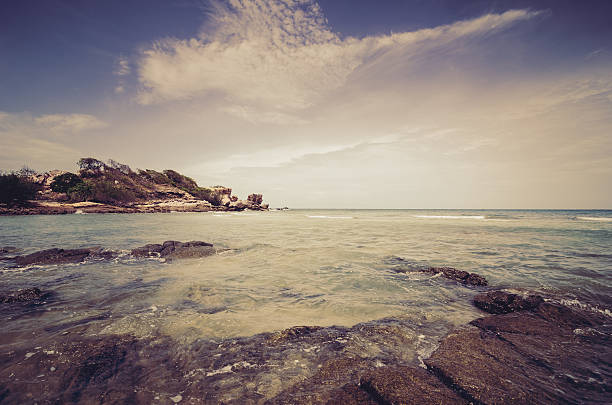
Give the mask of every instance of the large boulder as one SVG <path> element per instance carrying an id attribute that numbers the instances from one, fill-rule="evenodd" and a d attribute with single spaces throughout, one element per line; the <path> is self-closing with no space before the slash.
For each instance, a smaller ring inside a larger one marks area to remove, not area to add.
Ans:
<path id="1" fill-rule="evenodd" d="M 247 197 L 247 201 L 257 205 L 261 205 L 263 200 L 263 198 L 262 194 L 251 194 Z"/>
<path id="2" fill-rule="evenodd" d="M 610 379 L 612 348 L 609 343 L 609 322 L 603 315 L 548 303 L 541 303 L 533 309 L 490 316 L 472 321 L 470 326 L 460 328 L 443 339 L 439 347 L 425 363 L 436 376 L 473 403 L 518 404 L 549 403 L 608 403 L 611 397 Z"/>
<path id="3" fill-rule="evenodd" d="M 176 258 L 193 258 L 210 256 L 216 253 L 216 250 L 211 243 L 200 241 L 181 242 L 169 240 L 171 241 L 166 241 L 162 244 L 148 244 L 131 250 L 131 254 L 136 257 L 159 257 L 171 259 Z"/>
<path id="4" fill-rule="evenodd" d="M 32 265 L 53 264 L 74 263 L 78 263 L 83 261 L 92 253 L 92 249 L 65 249 L 53 248 L 40 251 L 24 256 L 18 256 L 14 258 L 17 265 L 21 266 Z"/>
<path id="5" fill-rule="evenodd" d="M 474 302 L 475 306 L 486 312 L 493 314 L 501 314 L 537 308 L 543 301 L 542 296 L 532 295 L 523 296 L 503 291 L 493 291 L 476 295 L 474 298 Z"/>

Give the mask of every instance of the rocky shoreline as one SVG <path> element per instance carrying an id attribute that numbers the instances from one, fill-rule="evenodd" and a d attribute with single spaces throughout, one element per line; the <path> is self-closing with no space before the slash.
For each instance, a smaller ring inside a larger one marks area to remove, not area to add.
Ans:
<path id="1" fill-rule="evenodd" d="M 113 214 L 156 213 L 193 212 L 209 212 L 214 211 L 231 212 L 248 210 L 253 211 L 267 211 L 269 206 L 240 201 L 226 205 L 215 206 L 204 200 L 184 199 L 176 199 L 172 200 L 152 200 L 131 204 L 116 205 L 92 202 L 82 202 L 74 203 L 50 201 L 31 201 L 28 205 L 16 207 L 4 207 L 0 206 L 0 216 L 33 215 L 54 215 L 77 214 Z"/>
<path id="2" fill-rule="evenodd" d="M 232 189 L 224 186 L 201 187 L 192 179 L 173 170 L 156 171 L 150 169 L 133 171 L 130 167 L 112 160 L 106 163 L 93 158 L 83 158 L 77 163 L 81 169 L 77 174 L 55 169 L 41 174 L 26 169 L 23 173 L 4 175 L 13 178 L 13 183 L 6 184 L 0 192 L 7 195 L 15 195 L 14 199 L 8 198 L 0 199 L 0 216 L 19 215 L 48 215 L 71 214 L 112 213 L 159 213 L 182 212 L 235 211 L 251 210 L 256 211 L 267 211 L 270 205 L 264 203 L 262 194 L 252 193 L 244 201 L 232 194 Z M 27 198 L 18 192 L 22 188 L 30 190 Z"/>
<path id="3" fill-rule="evenodd" d="M 298 326 L 276 332 L 219 340 L 202 339 L 183 348 L 168 337 L 138 338 L 128 335 L 85 335 L 86 327 L 81 325 L 66 328 L 52 343 L 32 341 L 32 348 L 4 351 L 0 356 L 0 403 L 101 403 L 276 404 L 510 404 L 609 403 L 612 396 L 612 347 L 610 343 L 612 323 L 608 315 L 561 305 L 549 297 L 514 293 L 487 287 L 486 280 L 476 274 L 445 267 L 431 268 L 427 271 L 481 292 L 474 297 L 473 304 L 483 311 L 484 316 L 453 330 L 439 341 L 435 350 L 424 353 L 422 339 L 416 335 L 418 328 L 436 327 L 425 318 L 419 321 L 401 316 L 361 323 L 349 328 L 339 327 Z M 167 241 L 131 249 L 130 255 L 137 257 L 191 258 L 215 254 L 213 245 L 202 241 L 185 242 Z M 19 264 L 79 262 L 94 257 L 106 259 L 116 254 L 94 249 L 52 249 L 9 258 Z M 27 305 L 43 306 L 53 293 L 32 288 L 5 294 L 0 299 L 0 305 L 20 306 Z"/>

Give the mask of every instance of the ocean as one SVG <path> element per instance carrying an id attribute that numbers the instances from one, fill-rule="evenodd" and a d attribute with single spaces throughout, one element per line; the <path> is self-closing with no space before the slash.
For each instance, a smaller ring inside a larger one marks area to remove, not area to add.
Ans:
<path id="1" fill-rule="evenodd" d="M 431 274 L 396 270 L 449 266 L 483 275 L 492 287 L 537 293 L 552 301 L 589 309 L 612 317 L 612 211 L 506 210 L 291 210 L 285 211 L 146 214 L 103 214 L 0 217 L 0 246 L 14 246 L 21 255 L 48 248 L 101 247 L 125 252 L 113 260 L 94 260 L 79 264 L 19 267 L 0 261 L 1 293 L 35 286 L 54 295 L 44 306 L 5 306 L 0 313 L 0 351 L 27 349 L 34 340 L 42 347 L 77 327 L 81 336 L 128 335 L 141 339 L 166 337 L 185 350 L 196 341 L 220 341 L 303 325 L 350 327 L 359 323 L 394 317 L 412 320 L 418 344 L 413 347 L 415 363 L 428 356 L 451 329 L 484 315 L 470 301 L 482 288 L 462 285 Z M 166 261 L 158 258 L 136 259 L 128 254 L 130 249 L 149 243 L 161 243 L 166 240 L 202 240 L 228 250 L 207 258 Z"/>

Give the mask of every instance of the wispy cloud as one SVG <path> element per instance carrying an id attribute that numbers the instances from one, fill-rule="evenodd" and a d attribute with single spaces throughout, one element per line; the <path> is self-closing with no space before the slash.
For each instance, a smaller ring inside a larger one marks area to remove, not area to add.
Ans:
<path id="1" fill-rule="evenodd" d="M 117 59 L 115 69 L 113 73 L 118 76 L 125 76 L 130 74 L 131 73 L 131 69 L 128 58 L 124 56 L 121 56 Z"/>
<path id="2" fill-rule="evenodd" d="M 6 169 L 19 167 L 24 164 L 33 165 L 43 165 L 35 169 L 47 169 L 51 167 L 66 168 L 69 161 L 73 163 L 80 154 L 71 144 L 71 138 L 94 130 L 106 128 L 108 124 L 92 115 L 86 114 L 50 114 L 35 116 L 28 113 L 10 113 L 0 111 L 0 139 L 2 139 L 2 148 L 0 154 L 0 160 L 3 165 L 0 169 Z"/>
<path id="3" fill-rule="evenodd" d="M 318 4 L 310 0 L 289 1 L 271 0 L 230 0 L 223 3 L 214 3 L 206 28 L 199 37 L 183 40 L 171 38 L 160 40 L 142 54 L 138 70 L 142 89 L 137 98 L 143 104 L 160 103 L 173 100 L 193 99 L 208 93 L 221 93 L 231 105 L 237 105 L 242 107 L 229 107 L 227 111 L 251 121 L 257 119 L 264 122 L 292 122 L 287 117 L 318 102 L 326 95 L 345 84 L 353 72 L 366 62 L 370 62 L 392 49 L 401 49 L 404 54 L 414 54 L 462 40 L 499 31 L 520 21 L 532 18 L 539 13 L 526 10 L 513 10 L 500 14 L 488 14 L 478 18 L 418 31 L 357 38 L 342 38 L 330 28 Z M 266 111 L 259 115 L 244 113 L 255 109 Z M 283 119 L 276 119 L 271 111 L 281 112 Z"/>
<path id="4" fill-rule="evenodd" d="M 109 125 L 105 122 L 92 115 L 86 114 L 50 114 L 46 115 L 42 115 L 33 119 L 33 123 L 41 128 L 51 131 L 56 134 L 63 134 L 68 133 L 72 134 L 90 130 L 105 128 Z"/>

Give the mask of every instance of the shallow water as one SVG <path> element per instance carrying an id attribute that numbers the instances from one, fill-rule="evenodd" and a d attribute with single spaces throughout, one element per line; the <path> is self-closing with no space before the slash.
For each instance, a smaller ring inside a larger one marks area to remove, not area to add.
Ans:
<path id="1" fill-rule="evenodd" d="M 220 339 L 272 331 L 297 325 L 346 326 L 391 316 L 425 319 L 448 327 L 420 332 L 433 338 L 480 315 L 469 300 L 479 290 L 421 273 L 398 274 L 392 270 L 399 264 L 415 266 L 448 265 L 486 276 L 490 285 L 544 293 L 571 304 L 588 306 L 608 313 L 612 306 L 612 211 L 538 211 L 295 210 L 254 213 L 202 213 L 41 216 L 0 218 L 0 246 L 16 246 L 21 254 L 52 247 L 72 248 L 97 246 L 124 251 L 147 243 L 160 243 L 165 240 L 205 240 L 230 250 L 212 257 L 165 263 L 154 259 L 137 260 L 125 255 L 109 262 L 96 261 L 78 265 L 33 266 L 25 269 L 9 268 L 9 262 L 1 264 L 2 291 L 35 286 L 54 293 L 47 306 L 3 310 L 0 344 L 25 345 L 32 335 L 52 337 L 75 325 L 84 325 L 91 334 L 129 333 L 139 337 L 166 335 L 186 344 L 200 338 Z"/>

